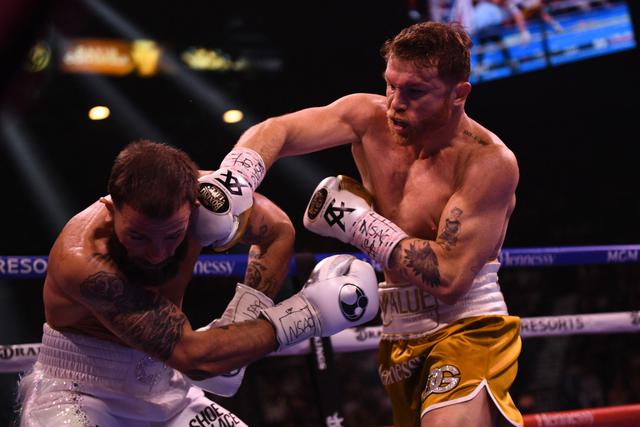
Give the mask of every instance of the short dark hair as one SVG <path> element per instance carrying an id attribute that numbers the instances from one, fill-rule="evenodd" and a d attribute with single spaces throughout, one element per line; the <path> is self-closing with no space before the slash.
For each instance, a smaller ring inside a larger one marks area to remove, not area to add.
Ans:
<path id="1" fill-rule="evenodd" d="M 381 53 L 387 62 L 391 56 L 393 56 L 404 61 L 409 61 L 419 65 L 436 67 L 438 71 L 438 76 L 449 83 L 455 83 L 467 81 L 470 74 L 470 50 L 472 42 L 468 34 L 459 23 L 420 22 L 404 29 L 394 37 L 386 41 L 381 49 Z"/>
<path id="2" fill-rule="evenodd" d="M 128 144 L 117 156 L 112 168 L 108 183 L 108 190 L 116 207 L 120 208 L 126 204 L 143 214 L 151 218 L 166 218 L 175 212 L 186 202 L 195 203 L 197 197 L 198 181 L 198 167 L 185 152 L 172 146 L 147 140 L 139 140 Z"/>

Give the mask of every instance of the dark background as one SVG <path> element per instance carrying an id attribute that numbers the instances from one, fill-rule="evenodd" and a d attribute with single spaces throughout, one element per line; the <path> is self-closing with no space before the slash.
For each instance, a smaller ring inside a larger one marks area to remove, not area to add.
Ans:
<path id="1" fill-rule="evenodd" d="M 218 2 L 113 2 L 108 7 L 127 22 L 108 19 L 94 11 L 105 3 L 69 0 L 56 2 L 3 1 L 2 66 L 2 131 L 0 141 L 1 222 L 0 255 L 45 255 L 66 220 L 105 193 L 111 163 L 118 151 L 132 139 L 149 138 L 173 144 L 187 151 L 203 169 L 215 169 L 242 131 L 255 121 L 310 106 L 323 105 L 351 92 L 383 93 L 383 62 L 378 53 L 381 43 L 410 22 L 402 1 L 282 2 L 238 1 L 223 5 Z M 637 143 L 639 51 L 635 50 L 476 85 L 467 103 L 467 113 L 502 138 L 518 157 L 521 177 L 517 192 L 518 200 L 504 247 L 628 244 L 639 242 Z M 222 72 L 196 72 L 183 69 L 148 78 L 63 74 L 54 65 L 40 73 L 26 73 L 21 66 L 28 49 L 35 40 L 43 39 L 51 43 L 55 62 L 58 41 L 66 37 L 131 38 L 132 31 L 157 41 L 171 53 L 198 46 L 222 49 L 233 57 L 271 58 L 281 62 L 280 71 Z M 639 309 L 637 266 L 617 268 L 555 268 L 542 271 L 506 270 L 500 281 L 512 313 L 522 316 Z M 277 162 L 259 189 L 283 208 L 292 218 L 298 230 L 296 251 L 353 251 L 350 247 L 310 235 L 302 226 L 300 218 L 313 188 L 322 177 L 342 173 L 357 177 L 348 146 Z M 4 281 L 0 293 L 0 342 L 6 344 L 39 341 L 42 318 L 40 281 Z M 251 114 L 249 119 L 233 126 L 220 123 L 220 107 L 202 101 L 208 90 L 186 90 L 183 81 L 202 82 Z M 185 310 L 204 323 L 220 305 L 221 297 L 198 278 L 185 303 Z M 532 386 L 538 364 L 525 365 L 550 347 L 545 339 L 526 342 L 522 373 L 514 389 L 515 397 L 528 396 L 545 385 Z M 573 397 L 529 405 L 530 410 L 563 409 L 582 405 Z M 88 108 L 101 102 L 111 106 L 112 117 L 95 123 L 85 119 Z M 565 350 L 562 360 L 572 367 L 584 352 Z M 355 425 L 389 422 L 379 402 L 370 404 L 384 415 Z M 11 402 L 13 376 L 3 383 L 4 401 Z M 625 358 L 631 341 L 621 338 L 616 347 Z M 638 3 L 631 1 L 634 25 L 638 29 Z M 595 350 L 596 346 L 577 340 L 574 348 Z M 378 388 L 374 370 L 364 388 Z M 258 389 L 266 376 L 257 376 L 247 381 Z M 353 371 L 353 363 L 346 355 L 341 362 Z M 549 383 L 547 389 L 559 391 L 558 383 Z M 290 360 L 285 370 L 300 368 Z M 9 135 L 20 135 L 18 147 Z M 120 99 L 122 108 L 114 107 L 113 99 Z M 601 405 L 613 402 L 610 398 L 602 398 Z M 227 296 L 232 288 L 220 285 Z M 580 369 L 592 373 L 590 365 Z M 278 369 L 268 368 L 273 377 Z"/>

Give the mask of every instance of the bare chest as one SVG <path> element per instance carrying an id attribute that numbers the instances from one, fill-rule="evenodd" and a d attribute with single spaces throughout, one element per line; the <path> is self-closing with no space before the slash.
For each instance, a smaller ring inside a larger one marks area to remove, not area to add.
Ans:
<path id="1" fill-rule="evenodd" d="M 388 153 L 384 156 L 372 154 L 368 164 L 368 173 L 364 174 L 365 186 L 373 192 L 376 210 L 397 224 L 410 235 L 426 239 L 436 239 L 439 222 L 448 200 L 454 192 L 456 179 L 451 165 L 438 159 L 415 159 L 401 153 Z"/>

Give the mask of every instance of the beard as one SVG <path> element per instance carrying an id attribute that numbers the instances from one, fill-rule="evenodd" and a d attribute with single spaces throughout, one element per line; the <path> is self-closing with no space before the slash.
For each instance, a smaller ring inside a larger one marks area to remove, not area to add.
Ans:
<path id="1" fill-rule="evenodd" d="M 447 124 L 451 118 L 453 109 L 451 103 L 446 100 L 435 112 L 428 117 L 420 119 L 415 124 L 408 128 L 404 134 L 400 134 L 393 130 L 391 132 L 394 139 L 399 145 L 408 146 L 422 143 L 425 137 L 436 132 Z"/>
<path id="2" fill-rule="evenodd" d="M 187 250 L 187 238 L 177 247 L 175 253 L 161 264 L 155 265 L 151 265 L 143 261 L 130 257 L 127 250 L 118 239 L 114 232 L 112 232 L 107 242 L 108 254 L 117 267 L 127 279 L 142 286 L 148 286 L 157 287 L 165 283 L 170 279 L 176 276 L 182 263 L 186 256 Z"/>

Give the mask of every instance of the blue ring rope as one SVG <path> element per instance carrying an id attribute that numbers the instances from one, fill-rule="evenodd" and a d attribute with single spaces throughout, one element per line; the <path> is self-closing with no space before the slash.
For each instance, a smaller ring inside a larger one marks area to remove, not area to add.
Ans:
<path id="1" fill-rule="evenodd" d="M 640 263 L 640 245 L 609 245 L 607 246 L 583 246 L 532 248 L 503 248 L 499 257 L 502 267 L 536 267 L 553 266 Z M 243 277 L 247 266 L 247 254 L 220 254 L 218 255 L 201 255 L 198 259 L 194 268 L 194 276 L 235 277 Z M 0 256 L 0 278 L 7 279 L 22 279 L 43 278 L 46 273 L 48 256 Z M 351 255 L 373 264 L 377 271 L 381 271 L 380 266 L 364 254 L 358 252 Z M 291 260 L 289 268 L 289 275 L 293 276 L 297 273 L 295 258 Z M 316 262 L 334 253 L 318 253 L 314 255 Z"/>

